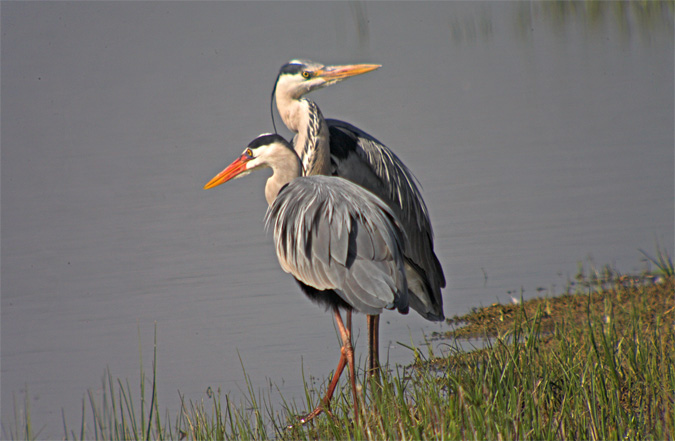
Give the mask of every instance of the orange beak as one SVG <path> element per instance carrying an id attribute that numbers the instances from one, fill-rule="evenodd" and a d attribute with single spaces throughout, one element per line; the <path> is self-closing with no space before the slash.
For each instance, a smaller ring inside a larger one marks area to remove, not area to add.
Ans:
<path id="1" fill-rule="evenodd" d="M 206 189 L 212 188 L 219 185 L 224 183 L 236 177 L 241 173 L 246 171 L 246 163 L 253 159 L 245 155 L 242 155 L 238 158 L 222 171 L 210 180 L 203 188 Z"/>
<path id="2" fill-rule="evenodd" d="M 354 65 L 326 66 L 317 72 L 317 76 L 329 80 L 341 80 L 350 77 L 363 74 L 379 68 L 382 65 L 370 64 L 358 64 Z"/>

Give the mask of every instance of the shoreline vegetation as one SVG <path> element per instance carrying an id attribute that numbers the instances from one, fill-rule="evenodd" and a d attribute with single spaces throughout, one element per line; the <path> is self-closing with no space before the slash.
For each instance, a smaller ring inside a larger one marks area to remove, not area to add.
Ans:
<path id="1" fill-rule="evenodd" d="M 130 383 L 114 378 L 108 370 L 104 376 L 102 398 L 90 392 L 83 401 L 81 423 L 75 429 L 63 421 L 63 439 L 469 439 L 675 439 L 675 274 L 671 257 L 657 248 L 657 259 L 644 254 L 657 270 L 636 276 L 621 275 L 608 268 L 581 270 L 564 294 L 478 308 L 465 315 L 447 320 L 453 329 L 429 337 L 447 342 L 447 353 L 437 357 L 431 348 L 412 348 L 415 362 L 407 367 L 385 368 L 379 381 L 359 373 L 360 425 L 354 426 L 349 386 L 341 381 L 330 410 L 304 426 L 294 425 L 296 416 L 316 405 L 328 383 L 328 378 L 316 391 L 305 383 L 306 399 L 298 404 L 271 398 L 271 392 L 261 392 L 244 373 L 248 395 L 238 404 L 219 391 L 208 391 L 207 398 L 197 402 L 181 400 L 179 416 L 161 415 L 155 389 L 156 352 L 151 376 L 141 369 L 140 400 Z M 31 421 L 29 400 L 19 405 L 15 396 L 15 419 L 7 426 L 3 420 L 2 436 L 12 439 L 40 439 L 39 421 Z M 466 344 L 477 344 L 469 351 Z"/>

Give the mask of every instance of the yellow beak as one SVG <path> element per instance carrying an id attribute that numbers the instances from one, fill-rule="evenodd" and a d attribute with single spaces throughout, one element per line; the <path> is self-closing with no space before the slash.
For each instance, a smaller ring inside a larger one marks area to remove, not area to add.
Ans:
<path id="1" fill-rule="evenodd" d="M 315 76 L 328 80 L 339 80 L 354 76 L 359 75 L 378 69 L 382 65 L 372 64 L 357 64 L 353 65 L 348 65 L 326 66 L 319 70 Z"/>

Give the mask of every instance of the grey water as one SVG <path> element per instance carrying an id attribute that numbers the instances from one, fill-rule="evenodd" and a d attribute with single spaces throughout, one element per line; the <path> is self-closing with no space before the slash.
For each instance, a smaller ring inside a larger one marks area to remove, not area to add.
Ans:
<path id="1" fill-rule="evenodd" d="M 449 282 L 444 294 L 446 316 L 465 313 L 473 307 L 539 295 L 542 288 L 561 293 L 581 262 L 607 264 L 625 273 L 647 269 L 639 248 L 653 253 L 656 243 L 673 251 L 674 209 L 673 10 L 670 2 L 311 2 L 2 2 L 1 115 L 1 411 L 4 430 L 13 422 L 14 402 L 29 398 L 33 425 L 42 438 L 63 438 L 62 411 L 70 428 L 79 429 L 82 401 L 89 389 L 98 397 L 105 368 L 137 389 L 141 350 L 144 368 L 149 373 L 156 324 L 159 407 L 177 415 L 181 393 L 188 400 L 204 399 L 208 388 L 229 392 L 235 401 L 246 396 L 243 367 L 256 388 L 276 384 L 287 401 L 303 400 L 302 372 L 320 385 L 337 363 L 340 348 L 330 315 L 304 298 L 289 275 L 279 269 L 269 235 L 264 234 L 264 172 L 204 192 L 201 187 L 260 133 L 273 131 L 268 100 L 280 65 L 293 58 L 306 58 L 330 64 L 381 63 L 383 68 L 310 95 L 327 117 L 350 121 L 389 145 L 416 174 L 431 214 L 437 252 Z M 404 345 L 424 345 L 425 336 L 448 326 L 389 312 L 383 314 L 381 355 L 393 365 L 410 363 L 413 354 Z M 356 315 L 357 356 L 364 365 L 365 319 Z"/>

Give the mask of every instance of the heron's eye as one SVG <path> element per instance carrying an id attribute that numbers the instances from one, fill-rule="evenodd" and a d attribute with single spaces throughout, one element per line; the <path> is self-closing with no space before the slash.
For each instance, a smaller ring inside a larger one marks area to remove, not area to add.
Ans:
<path id="1" fill-rule="evenodd" d="M 303 71 L 302 74 L 303 78 L 308 79 L 311 77 L 311 73 L 308 71 Z"/>
<path id="2" fill-rule="evenodd" d="M 251 149 L 249 148 L 247 148 L 245 152 L 246 156 L 251 157 L 253 157 L 253 153 Z"/>

